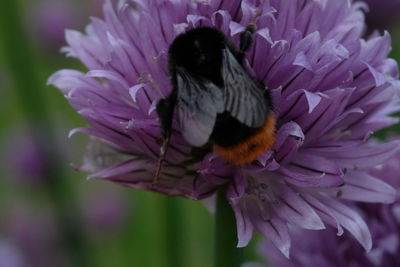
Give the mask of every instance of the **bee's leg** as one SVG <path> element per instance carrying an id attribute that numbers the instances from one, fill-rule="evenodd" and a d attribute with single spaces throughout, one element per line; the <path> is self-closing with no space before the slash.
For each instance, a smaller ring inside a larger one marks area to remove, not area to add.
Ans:
<path id="1" fill-rule="evenodd" d="M 159 180 L 159 178 L 161 171 L 162 165 L 165 159 L 166 152 L 168 148 L 169 145 L 170 135 L 169 135 L 165 137 L 164 136 L 163 143 L 160 149 L 160 153 L 159 157 L 155 174 L 153 178 L 153 184 L 157 184 Z"/>
<path id="2" fill-rule="evenodd" d="M 163 141 L 162 145 L 160 149 L 160 153 L 156 171 L 155 175 L 153 179 L 153 184 L 157 183 L 159 179 L 160 174 L 162 165 L 165 159 L 165 155 L 166 155 L 169 144 L 172 127 L 172 122 L 174 110 L 176 102 L 176 94 L 175 89 L 170 96 L 164 99 L 162 99 L 157 103 L 156 109 L 160 122 Z"/>
<path id="3" fill-rule="evenodd" d="M 256 28 L 254 24 L 249 24 L 243 32 L 241 33 L 240 38 L 240 53 L 244 53 L 250 48 L 253 38 L 253 33 L 255 32 Z"/>
<path id="4" fill-rule="evenodd" d="M 238 56 L 240 63 L 241 63 L 244 57 L 244 53 L 249 49 L 252 43 L 253 39 L 253 33 L 255 32 L 256 28 L 255 24 L 251 23 L 246 28 L 241 34 L 240 37 L 240 48 Z"/>

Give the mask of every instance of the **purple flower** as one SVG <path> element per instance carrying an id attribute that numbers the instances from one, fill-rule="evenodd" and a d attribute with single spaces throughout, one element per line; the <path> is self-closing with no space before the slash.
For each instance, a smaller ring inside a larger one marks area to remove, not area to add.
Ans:
<path id="1" fill-rule="evenodd" d="M 330 1 L 318 0 L 278 0 L 208 1 L 156 0 L 150 1 L 121 1 L 115 11 L 108 0 L 104 6 L 104 20 L 93 18 L 85 33 L 67 30 L 66 37 L 69 46 L 63 49 L 68 55 L 80 59 L 90 71 L 86 73 L 73 70 L 62 70 L 51 76 L 48 83 L 60 88 L 70 103 L 89 123 L 91 127 L 75 129 L 71 133 L 82 132 L 92 136 L 81 169 L 91 172 L 89 177 L 105 179 L 131 187 L 199 199 L 210 197 L 222 184 L 228 184 L 227 197 L 235 213 L 238 230 L 238 247 L 246 246 L 255 230 L 264 234 L 284 255 L 289 256 L 290 241 L 288 223 L 307 229 L 320 230 L 331 224 L 341 234 L 345 228 L 368 250 L 372 247 L 369 230 L 359 213 L 340 200 L 389 203 L 395 199 L 395 189 L 372 175 L 366 175 L 366 168 L 383 163 L 399 149 L 399 141 L 377 144 L 367 144 L 371 133 L 398 121 L 388 115 L 398 111 L 398 73 L 396 61 L 387 58 L 390 48 L 389 33 L 366 40 L 360 39 L 364 29 L 363 5 L 345 0 Z M 246 166 L 233 167 L 211 151 L 203 158 L 194 153 L 181 134 L 178 123 L 174 120 L 170 146 L 159 183 L 152 184 L 160 150 L 161 138 L 159 123 L 155 110 L 156 103 L 172 91 L 167 71 L 167 50 L 174 38 L 183 31 L 200 26 L 218 27 L 237 46 L 240 33 L 252 20 L 256 20 L 257 30 L 252 48 L 246 55 L 247 66 L 252 74 L 267 85 L 271 93 L 277 119 L 276 140 L 274 147 Z"/>
<path id="2" fill-rule="evenodd" d="M 374 245 L 368 254 L 359 246 L 355 242 L 347 233 L 342 236 L 338 237 L 332 228 L 320 233 L 296 229 L 293 235 L 293 246 L 290 260 L 285 258 L 273 247 L 269 243 L 265 242 L 260 246 L 259 252 L 263 256 L 275 267 L 297 267 L 314 266 L 329 267 L 333 266 L 374 267 L 380 266 L 391 267 L 400 266 L 400 190 L 400 152 L 384 164 L 373 168 L 369 172 L 396 187 L 398 193 L 396 202 L 390 205 L 372 204 L 358 204 L 357 207 L 364 216 L 371 230 Z"/>

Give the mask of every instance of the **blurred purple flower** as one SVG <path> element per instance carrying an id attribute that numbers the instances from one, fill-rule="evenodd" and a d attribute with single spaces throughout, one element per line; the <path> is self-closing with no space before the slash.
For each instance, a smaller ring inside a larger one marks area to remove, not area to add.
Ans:
<path id="1" fill-rule="evenodd" d="M 64 33 L 65 29 L 78 26 L 79 25 L 78 20 L 81 16 L 79 12 L 78 6 L 74 5 L 72 1 L 64 0 L 42 0 L 35 3 L 29 10 L 30 14 L 29 15 L 28 27 L 33 31 L 35 40 L 36 40 L 47 49 L 59 50 L 62 45 L 65 45 Z"/>
<path id="2" fill-rule="evenodd" d="M 396 22 L 400 23 L 400 0 L 364 0 L 368 5 L 368 11 L 366 14 L 366 22 L 368 27 L 370 31 L 377 29 L 381 30 L 385 30 L 393 26 Z"/>
<path id="3" fill-rule="evenodd" d="M 6 216 L 5 225 L 6 233 L 12 243 L 19 249 L 22 257 L 29 267 L 49 267 L 64 266 L 61 262 L 61 257 L 58 231 L 55 219 L 50 213 L 42 209 L 38 209 L 34 210 L 25 206 L 18 205 L 14 202 L 14 207 L 11 211 L 11 213 Z"/>
<path id="4" fill-rule="evenodd" d="M 128 210 L 127 200 L 120 191 L 109 187 L 103 188 L 97 186 L 84 192 L 82 203 L 83 203 L 83 216 L 89 232 L 93 233 L 93 237 L 102 236 L 111 236 L 119 231 L 122 227 L 127 218 Z"/>
<path id="5" fill-rule="evenodd" d="M 0 240 L 0 267 L 28 267 L 23 258 L 21 253 L 18 249 L 18 248 L 8 242 Z"/>
<path id="6" fill-rule="evenodd" d="M 284 255 L 289 256 L 290 240 L 287 223 L 314 230 L 324 229 L 326 224 L 336 226 L 340 235 L 346 228 L 368 251 L 372 245 L 368 227 L 358 213 L 339 199 L 389 203 L 395 199 L 395 189 L 371 175 L 366 175 L 365 169 L 384 162 L 399 150 L 399 141 L 380 144 L 367 144 L 370 134 L 398 121 L 388 115 L 399 110 L 398 98 L 399 90 L 397 62 L 386 57 L 390 50 L 390 37 L 388 33 L 368 40 L 360 39 L 364 29 L 363 4 L 348 1 L 302 0 L 185 1 L 181 0 L 127 1 L 119 2 L 117 10 L 107 1 L 104 7 L 104 20 L 93 18 L 85 33 L 67 30 L 66 37 L 69 47 L 63 48 L 68 56 L 79 58 L 90 71 L 86 73 L 73 70 L 61 70 L 50 77 L 49 83 L 61 89 L 70 103 L 89 123 L 92 127 L 75 129 L 72 133 L 82 132 L 92 136 L 81 169 L 91 172 L 89 177 L 105 179 L 135 188 L 199 199 L 209 197 L 223 184 L 229 183 L 227 196 L 236 215 L 238 231 L 238 247 L 247 246 L 255 229 L 264 234 Z M 166 162 L 159 183 L 152 184 L 160 148 L 160 126 L 154 109 L 157 101 L 172 91 L 167 71 L 167 50 L 174 38 L 184 30 L 200 26 L 217 27 L 237 45 L 240 33 L 248 23 L 256 18 L 257 27 L 253 47 L 246 57 L 250 71 L 270 88 L 277 118 L 277 139 L 274 147 L 249 165 L 241 167 L 230 166 L 213 153 L 199 159 L 181 136 L 176 120 Z"/>
<path id="7" fill-rule="evenodd" d="M 297 229 L 292 236 L 293 240 L 291 259 L 289 260 L 285 258 L 273 247 L 269 243 L 265 242 L 261 245 L 259 250 L 261 255 L 265 257 L 271 263 L 273 267 L 304 267 L 308 266 L 331 267 L 337 266 L 366 267 L 376 267 L 380 266 L 391 267 L 400 266 L 400 191 L 400 152 L 383 165 L 377 166 L 368 172 L 391 184 L 397 189 L 397 198 L 396 202 L 390 205 L 368 204 L 359 204 L 358 207 L 365 218 L 371 230 L 374 245 L 369 253 L 367 253 L 355 243 L 354 239 L 347 234 L 338 237 L 333 229 L 329 229 L 320 233 Z"/>
<path id="8" fill-rule="evenodd" d="M 30 135 L 26 129 L 23 128 L 18 131 L 12 131 L 10 134 L 14 135 L 7 138 L 7 143 L 2 146 L 2 151 L 1 155 L 3 164 L 6 171 L 5 175 L 8 180 L 13 183 L 15 182 L 21 185 L 33 186 L 34 185 L 40 185 L 49 178 L 49 169 L 50 165 L 48 153 L 49 149 L 46 142 Z"/>

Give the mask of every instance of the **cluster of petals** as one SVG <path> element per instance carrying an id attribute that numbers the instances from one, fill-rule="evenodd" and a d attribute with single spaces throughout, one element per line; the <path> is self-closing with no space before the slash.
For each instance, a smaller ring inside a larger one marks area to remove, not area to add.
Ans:
<path id="1" fill-rule="evenodd" d="M 314 265 L 323 267 L 334 266 L 372 267 L 383 266 L 392 267 L 400 265 L 400 193 L 400 167 L 399 163 L 400 159 L 400 153 L 397 153 L 394 157 L 383 164 L 372 168 L 368 173 L 380 178 L 395 187 L 398 193 L 395 202 L 389 205 L 370 203 L 357 204 L 356 207 L 365 219 L 370 229 L 374 243 L 371 250 L 368 254 L 359 246 L 357 246 L 356 241 L 348 234 L 338 237 L 333 229 L 328 229 L 322 232 L 295 229 L 292 234 L 293 244 L 290 260 L 282 256 L 283 255 L 267 242 L 263 242 L 259 247 L 259 251 L 262 256 L 267 258 L 271 266 L 280 267 L 302 267 Z"/>
<path id="2" fill-rule="evenodd" d="M 389 115 L 400 109 L 398 102 L 399 87 L 397 63 L 388 57 L 391 41 L 388 33 L 363 40 L 365 4 L 348 0 L 241 0 L 229 1 L 215 0 L 205 1 L 169 0 L 124 0 L 114 7 L 108 0 L 104 6 L 104 19 L 93 18 L 84 33 L 68 30 L 65 35 L 69 46 L 64 49 L 68 56 L 76 57 L 90 70 L 86 73 L 74 70 L 60 70 L 49 79 L 49 83 L 59 88 L 71 104 L 91 127 L 75 129 L 72 133 L 82 132 L 92 137 L 81 168 L 90 172 L 90 177 L 105 179 L 130 187 L 196 199 L 204 199 L 211 196 L 222 186 L 227 186 L 227 197 L 237 219 L 238 247 L 246 246 L 255 231 L 261 232 L 287 257 L 291 246 L 288 224 L 317 231 L 333 225 L 341 235 L 346 228 L 368 251 L 372 245 L 369 229 L 359 213 L 343 201 L 379 202 L 388 203 L 395 199 L 395 190 L 385 182 L 366 172 L 368 168 L 382 163 L 399 150 L 399 141 L 372 144 L 368 142 L 372 133 L 398 121 Z M 169 46 L 176 36 L 189 29 L 201 26 L 216 27 L 238 46 L 240 34 L 252 20 L 257 24 L 252 47 L 246 55 L 245 66 L 251 75 L 265 84 L 271 92 L 277 124 L 275 145 L 250 164 L 239 167 L 230 165 L 213 152 L 195 153 L 182 136 L 176 118 L 173 123 L 173 131 L 167 157 L 158 184 L 152 184 L 159 155 L 161 139 L 159 122 L 155 109 L 158 100 L 168 95 L 172 89 L 167 68 Z"/>

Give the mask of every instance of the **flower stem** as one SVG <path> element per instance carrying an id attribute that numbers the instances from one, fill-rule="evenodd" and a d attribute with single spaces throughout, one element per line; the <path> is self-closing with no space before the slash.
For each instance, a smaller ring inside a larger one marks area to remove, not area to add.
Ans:
<path id="1" fill-rule="evenodd" d="M 172 267 L 183 267 L 183 262 L 182 251 L 185 251 L 182 245 L 182 222 L 181 224 L 182 216 L 182 208 L 180 204 L 180 199 L 172 197 L 168 197 L 165 201 L 166 209 L 166 236 L 167 258 L 167 266 Z"/>
<path id="2" fill-rule="evenodd" d="M 214 267 L 240 267 L 243 259 L 243 250 L 236 247 L 237 241 L 237 235 L 236 222 L 235 217 L 233 211 L 226 198 L 226 187 L 220 189 L 217 193 L 217 204 L 216 208 L 215 225 L 215 244 Z"/>

